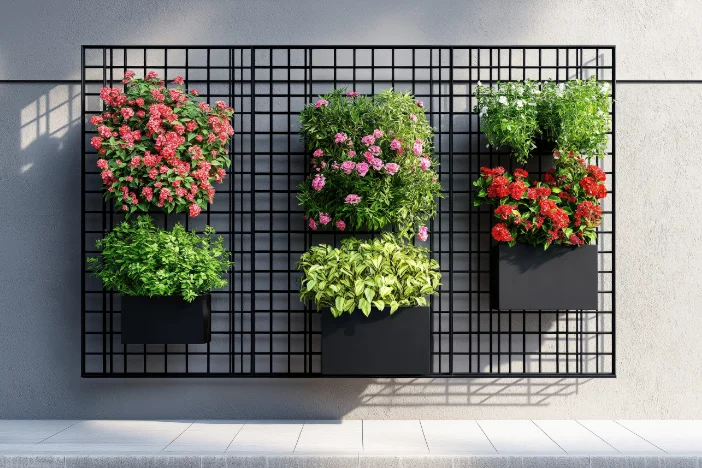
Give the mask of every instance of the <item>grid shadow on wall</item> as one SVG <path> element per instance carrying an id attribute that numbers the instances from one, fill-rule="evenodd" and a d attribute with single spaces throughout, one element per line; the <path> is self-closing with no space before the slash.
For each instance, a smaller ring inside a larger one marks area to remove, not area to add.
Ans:
<path id="1" fill-rule="evenodd" d="M 599 162 L 608 175 L 609 196 L 603 202 L 604 221 L 598 230 L 599 302 L 597 311 L 496 311 L 489 308 L 489 253 L 492 216 L 488 207 L 472 207 L 472 186 L 481 166 L 515 167 L 509 155 L 486 147 L 471 95 L 477 83 L 529 79 L 562 81 L 593 76 L 610 83 L 615 98 L 615 47 L 593 46 L 491 47 L 487 46 L 401 47 L 303 46 L 84 46 L 82 50 L 82 231 L 83 259 L 97 255 L 94 242 L 124 219 L 103 198 L 96 153 L 88 142 L 96 132 L 88 120 L 103 109 L 98 95 L 102 86 L 121 86 L 124 70 L 131 69 L 141 76 L 152 69 L 168 81 L 179 75 L 207 101 L 225 100 L 237 110 L 232 120 L 236 133 L 231 141 L 232 165 L 223 184 L 218 185 L 214 203 L 197 218 L 151 212 L 157 223 L 171 228 L 177 221 L 196 232 L 211 224 L 223 236 L 236 264 L 228 278 L 229 286 L 212 293 L 212 342 L 205 345 L 121 345 L 119 295 L 105 289 L 84 267 L 82 286 L 82 376 L 87 377 L 320 377 L 321 348 L 319 315 L 299 300 L 295 262 L 312 244 L 338 243 L 345 234 L 308 231 L 296 199 L 297 185 L 305 176 L 309 156 L 298 136 L 298 115 L 305 104 L 339 86 L 371 95 L 387 88 L 411 92 L 423 102 L 435 132 L 435 152 L 445 196 L 430 227 L 430 247 L 444 275 L 440 295 L 432 298 L 432 373 L 427 376 L 488 377 L 615 377 L 614 230 L 614 127 L 605 159 Z M 526 168 L 535 173 L 543 173 L 541 161 Z"/>

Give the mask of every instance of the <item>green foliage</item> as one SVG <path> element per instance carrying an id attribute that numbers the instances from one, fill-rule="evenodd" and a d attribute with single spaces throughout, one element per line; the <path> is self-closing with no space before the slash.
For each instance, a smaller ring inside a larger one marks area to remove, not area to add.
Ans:
<path id="1" fill-rule="evenodd" d="M 402 306 L 422 306 L 427 304 L 426 294 L 439 294 L 435 291 L 440 285 L 441 275 L 437 261 L 430 258 L 428 249 L 414 246 L 389 233 L 383 233 L 381 238 L 364 241 L 353 238 L 343 240 L 341 248 L 324 245 L 315 246 L 301 256 L 296 268 L 304 273 L 301 282 L 301 301 L 313 300 L 319 309 L 329 306 L 335 318 L 346 312 L 351 313 L 359 308 L 367 317 L 373 308 L 381 310 L 389 306 L 391 315 Z"/>
<path id="2" fill-rule="evenodd" d="M 611 130 L 611 118 L 609 114 L 611 105 L 611 95 L 609 82 L 600 83 L 593 78 L 588 80 L 575 80 L 557 84 L 552 82 L 542 83 L 542 94 L 539 105 L 539 120 L 547 138 L 555 144 L 555 148 L 566 151 L 572 151 L 580 153 L 588 159 L 592 156 L 603 157 L 607 146 L 607 135 Z"/>
<path id="3" fill-rule="evenodd" d="M 522 82 L 498 82 L 495 87 L 485 86 L 480 84 L 476 87 L 475 94 L 478 103 L 475 110 L 480 115 L 481 131 L 486 135 L 488 143 L 494 147 L 509 146 L 512 150 L 516 159 L 522 164 L 526 163 L 531 151 L 535 147 L 534 140 L 540 133 L 537 109 L 537 98 L 539 94 L 538 83 L 530 81 Z"/>
<path id="4" fill-rule="evenodd" d="M 535 139 L 542 137 L 553 145 L 553 149 L 581 154 L 588 160 L 593 156 L 603 157 L 607 144 L 607 135 L 611 130 L 611 88 L 608 82 L 600 82 L 593 78 L 586 80 L 573 80 L 557 84 L 553 82 L 540 83 L 530 81 L 518 82 L 497 82 L 494 87 L 478 85 L 475 91 L 477 105 L 474 110 L 480 114 L 481 130 L 486 134 L 488 144 L 494 147 L 509 146 L 517 162 L 525 164 L 535 146 Z"/>
<path id="5" fill-rule="evenodd" d="M 181 296 L 187 301 L 191 302 L 198 296 L 226 285 L 227 281 L 221 276 L 231 268 L 230 253 L 225 251 L 222 237 L 213 238 L 214 229 L 208 226 L 203 237 L 185 230 L 182 225 L 177 224 L 169 231 L 155 227 L 150 217 L 143 215 L 134 220 L 126 221 L 117 226 L 103 238 L 96 242 L 97 247 L 102 250 L 100 257 L 89 258 L 88 263 L 96 277 L 101 278 L 106 288 L 113 288 L 123 295 L 140 296 Z"/>
<path id="6" fill-rule="evenodd" d="M 328 105 L 309 104 L 300 114 L 301 134 L 310 152 L 321 151 L 324 155 L 313 157 L 310 177 L 301 184 L 298 198 L 308 218 L 314 222 L 315 227 L 328 228 L 337 225 L 375 230 L 393 224 L 406 231 L 413 231 L 420 225 L 425 224 L 436 214 L 437 198 L 441 196 L 441 188 L 435 168 L 439 163 L 432 158 L 433 131 L 422 107 L 411 94 L 387 90 L 373 97 L 349 95 L 341 88 L 331 93 L 321 97 Z M 369 150 L 374 147 L 380 164 L 375 168 L 371 163 Z M 351 194 L 359 196 L 360 202 L 356 204 L 345 203 L 346 197 Z M 372 144 L 362 142 L 363 137 L 372 135 L 379 135 Z M 315 179 L 324 178 L 323 188 L 314 185 Z M 339 167 L 345 162 L 354 169 L 347 171 Z M 337 141 L 338 134 L 343 134 L 345 141 Z M 396 167 L 397 172 L 387 169 Z"/>

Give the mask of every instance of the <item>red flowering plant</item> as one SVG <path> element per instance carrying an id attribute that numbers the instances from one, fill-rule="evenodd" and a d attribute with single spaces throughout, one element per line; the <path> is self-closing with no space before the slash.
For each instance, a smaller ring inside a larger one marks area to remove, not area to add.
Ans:
<path id="1" fill-rule="evenodd" d="M 173 87 L 167 88 L 155 72 L 149 72 L 144 79 L 135 79 L 133 71 L 124 72 L 124 89 L 105 87 L 99 92 L 104 105 L 103 114 L 92 116 L 91 123 L 96 126 L 98 135 L 92 138 L 91 145 L 97 149 L 99 157 L 97 162 L 106 190 L 105 199 L 113 199 L 116 206 L 128 215 L 138 210 L 146 211 L 155 206 L 169 212 L 188 212 L 194 218 L 213 200 L 215 190 L 212 182 L 221 183 L 226 175 L 225 169 L 230 165 L 227 146 L 234 132 L 229 120 L 234 111 L 223 101 L 217 101 L 215 107 L 195 99 L 198 94 L 196 90 L 184 91 L 182 77 L 175 77 Z"/>
<path id="2" fill-rule="evenodd" d="M 503 167 L 481 168 L 481 177 L 473 183 L 478 188 L 474 198 L 475 207 L 485 204 L 495 206 L 494 214 L 499 220 L 491 230 L 493 238 L 499 242 L 507 242 L 511 247 L 518 242 L 534 245 L 543 245 L 546 250 L 551 244 L 578 245 L 596 243 L 596 229 L 601 223 L 602 211 L 598 200 L 606 196 L 607 190 L 604 184 L 606 175 L 600 167 L 587 164 L 581 156 L 572 152 L 554 151 L 555 167 L 547 170 L 543 181 L 529 181 L 527 171 L 518 167 L 511 175 Z"/>

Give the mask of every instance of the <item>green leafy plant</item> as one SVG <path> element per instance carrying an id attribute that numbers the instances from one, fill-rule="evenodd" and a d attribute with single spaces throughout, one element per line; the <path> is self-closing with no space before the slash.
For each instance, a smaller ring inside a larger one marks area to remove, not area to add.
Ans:
<path id="1" fill-rule="evenodd" d="M 573 80 L 560 83 L 549 82 L 541 83 L 529 81 L 517 82 L 497 82 L 495 86 L 485 86 L 479 83 L 475 90 L 477 104 L 474 110 L 480 117 L 481 131 L 485 133 L 489 145 L 496 148 L 508 146 L 519 163 L 525 164 L 536 145 L 535 140 L 541 137 L 553 145 L 553 150 L 579 153 L 588 161 L 593 156 L 603 157 L 607 144 L 607 136 L 611 129 L 611 86 L 606 82 L 600 82 L 593 78 L 586 80 Z"/>
<path id="2" fill-rule="evenodd" d="M 441 188 L 435 168 L 437 163 L 432 156 L 433 130 L 426 117 L 422 103 L 409 94 L 387 90 L 373 97 L 362 96 L 358 93 L 337 89 L 304 108 L 300 114 L 301 135 L 313 156 L 310 169 L 311 174 L 300 186 L 299 200 L 304 209 L 311 229 L 335 227 L 340 230 L 350 227 L 375 230 L 393 224 L 401 230 L 412 232 L 429 221 L 435 214 Z"/>
<path id="3" fill-rule="evenodd" d="M 607 136 L 611 129 L 612 120 L 610 115 L 611 101 L 611 86 L 606 82 L 598 82 L 594 77 L 587 80 L 574 80 L 561 83 L 547 82 L 542 84 L 542 93 L 539 102 L 539 116 L 540 124 L 548 140 L 554 143 L 555 147 L 561 150 L 581 153 L 587 160 L 594 156 L 602 158 L 607 146 Z"/>
<path id="4" fill-rule="evenodd" d="M 477 188 L 474 200 L 475 206 L 486 205 L 496 206 L 494 216 L 500 221 L 492 227 L 492 237 L 499 242 L 507 242 L 511 247 L 518 242 L 534 245 L 543 245 L 546 250 L 551 244 L 578 245 L 595 243 L 597 238 L 596 230 L 601 221 L 602 211 L 599 202 L 608 193 L 604 183 L 606 175 L 600 167 L 586 164 L 585 160 L 574 152 L 554 152 L 555 167 L 548 170 L 543 181 L 529 181 L 527 170 L 516 168 L 511 175 L 503 167 L 481 168 L 481 177 L 473 183 Z"/>
<path id="5" fill-rule="evenodd" d="M 344 239 L 340 248 L 324 245 L 315 246 L 302 255 L 296 267 L 304 273 L 301 282 L 301 301 L 313 300 L 319 309 L 328 306 L 335 317 L 360 309 L 367 317 L 373 308 L 381 311 L 389 306 L 391 315 L 402 306 L 423 306 L 427 304 L 426 295 L 437 294 L 436 289 L 440 286 L 441 275 L 437 261 L 430 258 L 428 249 L 409 244 L 402 238 L 387 232 L 380 238 L 364 241 L 353 238 Z"/>
<path id="6" fill-rule="evenodd" d="M 101 256 L 88 258 L 89 265 L 94 274 L 102 280 L 105 287 L 113 289 L 124 295 L 135 296 L 181 296 L 187 301 L 191 302 L 198 296 L 227 284 L 223 277 L 233 264 L 230 260 L 231 254 L 224 249 L 222 237 L 212 238 L 216 231 L 208 225 L 202 237 L 184 229 L 182 225 L 176 224 L 171 231 L 155 227 L 150 216 L 143 215 L 134 220 L 124 221 L 95 243 L 101 251 Z"/>
<path id="7" fill-rule="evenodd" d="M 479 113 L 481 130 L 486 136 L 489 145 L 497 148 L 505 145 L 511 148 L 517 161 L 523 164 L 527 161 L 531 151 L 535 146 L 534 139 L 541 134 L 539 124 L 537 106 L 537 98 L 540 92 L 538 83 L 530 81 L 522 82 L 498 82 L 495 87 L 485 86 L 479 83 L 475 90 L 477 101 L 475 112 Z"/>

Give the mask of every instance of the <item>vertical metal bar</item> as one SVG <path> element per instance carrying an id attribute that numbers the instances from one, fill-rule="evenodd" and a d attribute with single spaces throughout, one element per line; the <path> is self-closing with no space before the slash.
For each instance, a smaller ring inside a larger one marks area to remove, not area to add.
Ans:
<path id="1" fill-rule="evenodd" d="M 189 91 L 191 88 L 189 81 L 189 50 L 187 47 L 185 50 L 185 82 Z M 185 353 L 184 357 L 185 363 L 185 372 L 188 373 L 189 369 L 189 345 L 185 343 Z M 189 220 L 186 215 L 185 224 L 185 229 L 189 231 Z M 167 355 L 165 359 L 167 364 Z"/>
<path id="2" fill-rule="evenodd" d="M 168 48 L 164 48 L 164 74 L 163 78 L 164 82 L 164 86 L 167 86 L 168 78 Z M 168 373 L 168 344 L 164 344 L 164 373 Z M 208 64 L 208 74 L 209 72 L 209 62 Z M 187 215 L 186 217 L 186 227 L 187 225 Z M 145 362 L 147 358 L 145 354 Z M 208 94 L 209 96 L 209 89 Z M 146 372 L 146 366 L 145 369 Z"/>
<path id="3" fill-rule="evenodd" d="M 86 169 L 87 161 L 85 140 L 86 138 L 86 82 L 86 47 L 81 45 L 81 199 L 80 203 L 81 209 L 81 309 L 81 375 L 83 378 L 86 374 L 86 276 L 85 269 L 87 260 L 86 245 L 86 205 L 85 201 L 86 193 Z"/>
<path id="4" fill-rule="evenodd" d="M 106 341 L 106 311 L 103 309 L 103 372 L 107 372 L 105 351 Z M 114 81 L 113 74 L 113 62 L 114 48 L 109 48 L 109 83 L 111 87 Z M 112 289 L 109 290 L 109 314 L 111 315 L 114 309 L 114 293 Z M 104 201 L 103 206 L 103 210 L 110 209 L 110 229 L 114 228 L 113 214 L 114 210 Z"/>
<path id="5" fill-rule="evenodd" d="M 239 337 L 240 359 L 240 372 L 244 374 L 244 340 L 245 334 L 244 323 L 245 305 L 244 272 L 243 266 L 244 262 L 244 208 L 243 204 L 244 194 L 244 140 L 243 135 L 240 139 L 239 172 L 239 189 L 238 193 L 239 197 L 240 214 L 239 239 L 239 254 L 242 265 L 240 269 L 239 282 L 239 311 L 238 315 L 240 323 L 240 328 L 241 332 Z M 241 119 L 242 131 L 244 126 L 244 100 L 245 96 L 244 85 L 244 48 L 240 48 L 239 53 L 240 77 Z M 249 113 L 252 109 L 252 90 L 249 88 Z M 250 146 L 252 139 L 252 129 L 250 126 L 249 130 Z M 250 73 L 254 72 L 250 69 Z M 251 145 L 249 149 L 251 152 Z"/>
<path id="6" fill-rule="evenodd" d="M 474 196 L 474 192 L 470 191 L 469 197 L 468 238 L 468 260 L 469 264 L 468 273 L 468 347 L 468 372 L 473 373 L 473 329 L 472 325 L 473 319 L 473 298 L 474 292 L 472 279 L 474 274 L 479 277 L 480 273 L 475 273 L 472 267 L 473 245 L 473 237 L 480 237 L 479 232 L 474 235 L 473 226 L 473 219 L 476 215 L 476 209 L 473 204 Z M 473 50 L 468 48 L 468 63 L 469 79 L 467 88 L 468 92 L 468 123 L 467 127 L 468 133 L 468 143 L 469 159 L 468 164 L 469 174 L 472 176 L 479 173 L 479 156 L 473 154 L 473 118 L 474 114 L 473 105 L 473 58 L 472 54 Z M 474 155 L 478 159 L 476 162 L 476 174 L 473 173 L 473 160 Z M 478 118 L 476 131 L 479 132 L 479 118 Z M 477 146 L 479 154 L 479 140 Z M 478 253 L 478 260 L 481 254 Z"/>
<path id="7" fill-rule="evenodd" d="M 292 113 L 291 108 L 291 83 L 291 49 L 287 48 L 287 113 L 286 117 L 287 123 L 287 128 L 286 143 L 288 155 L 287 163 L 288 173 L 287 181 L 289 190 L 292 183 L 292 179 L 291 149 L 291 144 L 292 130 L 290 122 L 290 117 Z M 288 309 L 287 318 L 287 365 L 288 373 L 292 373 L 291 366 L 291 315 L 292 317 L 291 298 L 292 294 L 288 293 L 287 302 Z M 287 217 L 288 225 L 288 232 L 292 232 L 292 226 L 291 222 L 292 218 L 290 214 L 291 210 L 291 195 L 289 192 L 286 200 L 289 213 Z M 291 269 L 289 256 L 286 267 L 288 271 L 287 280 L 288 288 L 291 283 Z M 291 245 L 290 234 L 287 237 L 287 251 L 291 253 Z"/>
<path id="8" fill-rule="evenodd" d="M 255 316 L 256 310 L 256 267 L 256 251 L 255 247 L 256 243 L 255 222 L 254 218 L 255 208 L 255 174 L 254 170 L 255 166 L 256 146 L 256 102 L 255 79 L 256 70 L 255 53 L 257 49 L 251 47 L 251 74 L 250 78 L 251 104 L 251 140 L 250 173 L 249 177 L 250 183 L 250 213 L 249 217 L 251 226 L 251 239 L 250 243 L 251 263 L 251 334 L 250 344 L 251 348 L 250 374 L 255 376 L 256 358 L 256 320 Z"/>
<path id="9" fill-rule="evenodd" d="M 453 205 L 454 196 L 453 189 L 453 162 L 454 116 L 454 49 L 450 47 L 449 52 L 449 123 L 448 158 L 449 170 L 449 197 L 448 201 L 449 215 L 448 225 L 449 231 L 448 249 L 449 253 L 449 279 L 451 290 L 451 294 L 449 294 L 449 374 L 453 374 L 454 346 L 454 337 L 453 332 L 454 325 L 453 321 L 454 305 L 453 300 L 454 278 L 453 257 L 454 235 L 454 227 L 453 220 L 454 216 Z"/>
<path id="10" fill-rule="evenodd" d="M 274 48 L 269 48 L 269 126 L 269 221 L 268 232 L 269 246 L 268 250 L 269 274 L 269 288 L 274 291 L 273 276 L 273 230 L 273 169 L 274 165 L 273 154 L 274 149 L 273 116 L 273 54 Z M 274 342 L 273 323 L 273 306 L 274 300 L 273 293 L 269 293 L 269 322 L 268 326 L 269 330 L 269 372 L 273 372 L 273 346 Z"/>
<path id="11" fill-rule="evenodd" d="M 541 49 L 539 49 L 539 84 L 543 80 L 542 75 L 543 68 L 542 63 Z M 540 312 L 538 315 L 539 321 L 539 346 L 541 346 L 541 341 L 543 334 L 543 332 L 541 328 L 541 324 L 543 316 Z M 543 353 L 539 347 L 538 356 L 539 354 L 539 375 L 542 371 L 542 357 Z M 539 158 L 539 175 L 541 175 L 541 158 Z M 523 334 L 524 339 L 523 344 L 526 348 L 526 334 Z M 555 345 L 558 346 L 558 343 Z M 522 323 L 526 323 L 525 321 Z"/>
<path id="12" fill-rule="evenodd" d="M 612 282 L 611 289 L 611 341 L 612 345 L 611 354 L 611 373 L 616 376 L 616 344 L 615 321 L 616 281 L 615 274 L 616 270 L 615 265 L 616 256 L 615 251 L 615 243 L 616 209 L 615 205 L 617 192 L 615 186 L 616 172 L 615 167 L 616 159 L 615 155 L 616 141 L 616 115 L 615 111 L 616 105 L 616 48 L 614 45 L 611 49 L 612 62 L 611 60 L 612 72 L 611 82 L 612 96 L 612 128 L 611 139 L 612 143 L 611 148 L 611 172 L 612 184 L 611 207 L 611 281 Z"/>
<path id="13" fill-rule="evenodd" d="M 236 149 L 236 132 L 232 137 L 229 147 L 229 158 L 231 162 L 229 170 L 229 253 L 234 257 L 234 186 L 234 153 Z M 229 268 L 229 293 L 227 298 L 227 302 L 229 307 L 229 357 L 228 361 L 230 374 L 234 374 L 234 342 L 236 335 L 236 325 L 234 322 L 234 293 L 235 289 L 234 284 L 234 268 Z M 231 46 L 229 49 L 229 104 L 234 109 L 234 50 Z M 230 120 L 231 127 L 235 129 L 236 119 L 233 114 Z M 187 75 L 188 70 L 187 65 L 187 48 L 186 51 L 186 65 L 185 72 Z M 241 132 L 242 128 L 237 130 Z"/>

